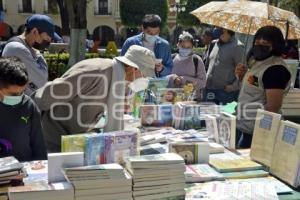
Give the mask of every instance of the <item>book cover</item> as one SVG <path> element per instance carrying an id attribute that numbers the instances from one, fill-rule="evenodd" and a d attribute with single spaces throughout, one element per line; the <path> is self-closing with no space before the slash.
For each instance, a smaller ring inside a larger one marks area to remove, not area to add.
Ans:
<path id="1" fill-rule="evenodd" d="M 271 173 L 295 187 L 299 186 L 298 176 L 299 174 L 299 170 L 300 156 L 299 158 L 300 150 L 300 140 L 299 136 L 300 130 L 300 125 L 292 122 L 286 121 L 281 121 L 280 129 L 279 130 L 274 149 L 270 170 Z"/>
<path id="2" fill-rule="evenodd" d="M 208 163 L 209 159 L 209 144 L 205 142 L 197 143 L 172 143 L 172 141 L 169 145 L 169 151 L 175 153 L 176 153 L 181 156 L 184 160 L 186 164 L 187 164 Z"/>
<path id="3" fill-rule="evenodd" d="M 217 142 L 219 141 L 218 134 L 219 136 L 218 131 L 217 116 L 211 115 L 206 115 L 205 118 L 206 129 L 208 133 L 209 136 L 213 138 Z"/>
<path id="4" fill-rule="evenodd" d="M 209 163 L 212 166 L 220 172 L 236 172 L 243 171 L 256 170 L 263 169 L 263 166 L 257 163 L 247 159 L 241 158 L 239 159 L 226 160 L 224 159 L 210 159 Z"/>
<path id="5" fill-rule="evenodd" d="M 1 174 L 13 171 L 18 171 L 22 169 L 23 167 L 24 166 L 20 163 L 19 162 L 15 157 L 12 156 L 8 157 L 0 158 L 0 174 L 3 173 Z"/>
<path id="6" fill-rule="evenodd" d="M 138 155 L 138 149 L 137 151 L 138 146 L 137 141 L 138 143 L 138 134 L 137 132 L 129 131 L 118 131 L 120 132 L 116 132 L 106 133 L 104 134 L 105 138 L 105 154 L 106 160 L 105 158 L 105 163 L 117 163 L 121 164 L 124 163 L 124 157 L 133 156 Z"/>
<path id="7" fill-rule="evenodd" d="M 87 136 L 86 137 L 86 144 L 84 153 L 85 157 L 85 165 L 96 165 L 102 163 L 104 163 L 105 159 L 104 154 L 104 138 L 103 134 L 92 134 Z"/>
<path id="8" fill-rule="evenodd" d="M 141 122 L 142 126 L 157 126 L 158 124 L 158 106 L 156 105 L 143 105 L 140 107 L 141 115 Z"/>
<path id="9" fill-rule="evenodd" d="M 180 102 L 185 100 L 184 97 L 185 97 L 184 92 L 185 91 L 181 88 L 166 88 L 162 89 L 158 89 L 158 104 L 175 104 L 176 102 Z"/>
<path id="10" fill-rule="evenodd" d="M 61 147 L 62 152 L 84 152 L 86 144 L 86 136 L 89 134 L 78 134 L 76 135 L 63 135 L 61 138 Z"/>
<path id="11" fill-rule="evenodd" d="M 195 129 L 197 130 L 202 128 L 201 123 L 202 118 L 201 117 L 201 106 L 199 105 L 185 105 L 183 108 L 185 109 L 184 114 L 184 130 Z"/>
<path id="12" fill-rule="evenodd" d="M 273 113 L 259 109 L 257 112 L 257 115 L 254 129 L 252 142 L 250 155 L 251 159 L 263 164 L 264 165 L 270 168 L 274 147 L 280 125 L 281 119 L 281 115 L 279 114 Z"/>
<path id="13" fill-rule="evenodd" d="M 218 140 L 217 142 L 225 147 L 230 149 L 234 149 L 236 148 L 235 143 L 236 145 L 236 117 L 230 114 L 222 112 L 220 116 L 220 118 L 218 118 Z"/>
<path id="14" fill-rule="evenodd" d="M 172 126 L 173 118 L 173 105 L 159 105 L 158 108 L 158 126 Z"/>
<path id="15" fill-rule="evenodd" d="M 187 183 L 203 182 L 207 181 L 218 180 L 224 180 L 224 179 L 223 175 L 219 173 L 209 166 L 210 165 L 204 164 L 197 164 L 195 165 L 186 165 L 186 167 L 185 178 Z"/>

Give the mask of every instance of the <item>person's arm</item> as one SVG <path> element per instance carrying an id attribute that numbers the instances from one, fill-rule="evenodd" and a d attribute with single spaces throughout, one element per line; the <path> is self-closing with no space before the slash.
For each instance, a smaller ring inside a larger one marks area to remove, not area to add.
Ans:
<path id="1" fill-rule="evenodd" d="M 32 120 L 31 124 L 30 141 L 30 145 L 32 152 L 32 160 L 47 160 L 47 153 L 44 139 L 43 134 L 41 119 L 41 115 L 40 112 L 35 104 L 33 104 L 34 106 L 31 120 Z"/>
<path id="2" fill-rule="evenodd" d="M 206 73 L 205 66 L 201 58 L 199 56 L 198 60 L 197 73 L 197 77 L 185 76 L 181 76 L 183 80 L 183 83 L 186 84 L 187 82 L 191 82 L 196 88 L 197 89 L 201 89 L 205 87 L 206 85 Z"/>
<path id="3" fill-rule="evenodd" d="M 243 62 L 244 50 L 244 45 L 239 44 L 235 49 L 233 59 L 233 63 L 234 67 L 238 66 L 239 64 Z M 225 87 L 225 91 L 230 92 L 236 91 L 240 90 L 241 85 L 238 77 L 236 77 L 236 78 L 232 84 L 228 85 Z M 235 74 L 235 70 L 234 68 L 234 72 Z"/>
<path id="4" fill-rule="evenodd" d="M 282 105 L 284 94 L 285 89 L 291 77 L 290 73 L 284 66 L 278 65 L 271 67 L 264 72 L 262 80 L 264 89 L 265 89 L 266 93 L 267 101 L 265 107 L 266 110 L 272 112 L 278 113 Z"/>
<path id="5" fill-rule="evenodd" d="M 165 44 L 164 52 L 165 54 L 163 58 L 162 65 L 163 63 L 163 70 L 157 73 L 158 75 L 158 77 L 164 77 L 172 73 L 173 63 L 171 52 L 170 46 L 167 44 Z"/>
<path id="6" fill-rule="evenodd" d="M 283 98 L 284 94 L 284 90 L 282 89 L 267 89 L 266 92 L 266 97 L 267 101 L 265 106 L 265 110 L 271 112 L 278 113 L 282 105 Z"/>
<path id="7" fill-rule="evenodd" d="M 124 42 L 124 43 L 121 50 L 121 54 L 119 55 L 124 56 L 127 51 L 132 44 L 130 43 L 128 39 Z"/>

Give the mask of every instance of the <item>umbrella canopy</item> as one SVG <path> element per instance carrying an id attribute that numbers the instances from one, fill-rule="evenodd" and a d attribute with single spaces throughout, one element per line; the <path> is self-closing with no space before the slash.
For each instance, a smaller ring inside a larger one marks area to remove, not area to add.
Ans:
<path id="1" fill-rule="evenodd" d="M 199 19 L 203 23 L 225 28 L 240 33 L 249 34 L 254 35 L 258 29 L 264 26 L 272 25 L 280 28 L 285 36 L 288 32 L 287 39 L 300 39 L 300 20 L 294 13 L 272 6 L 267 3 L 250 1 L 244 0 L 238 1 L 213 1 L 204 5 L 193 11 L 191 13 Z"/>

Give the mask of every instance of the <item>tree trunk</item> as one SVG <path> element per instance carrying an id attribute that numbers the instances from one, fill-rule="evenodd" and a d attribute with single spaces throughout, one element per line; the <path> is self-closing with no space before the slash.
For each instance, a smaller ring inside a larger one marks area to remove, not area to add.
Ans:
<path id="1" fill-rule="evenodd" d="M 68 65 L 71 66 L 85 58 L 86 47 L 85 43 L 86 37 L 86 30 L 87 26 L 86 13 L 87 1 L 85 0 L 65 0 L 65 4 L 67 5 L 70 23 L 71 31 L 70 52 L 70 57 Z"/>
<path id="2" fill-rule="evenodd" d="M 57 3 L 59 7 L 61 20 L 62 32 L 62 36 L 69 36 L 70 34 L 70 28 L 69 21 L 68 10 L 64 0 L 57 0 Z"/>

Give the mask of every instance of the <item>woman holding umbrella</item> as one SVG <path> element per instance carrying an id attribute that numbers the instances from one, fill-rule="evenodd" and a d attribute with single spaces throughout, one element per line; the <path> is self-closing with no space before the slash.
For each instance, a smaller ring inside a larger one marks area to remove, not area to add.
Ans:
<path id="1" fill-rule="evenodd" d="M 253 45 L 247 57 L 247 65 L 239 64 L 236 68 L 236 74 L 242 83 L 239 98 L 238 97 L 239 107 L 237 113 L 237 122 L 238 148 L 249 148 L 251 145 L 257 109 L 261 108 L 268 111 L 278 113 L 280 110 L 285 93 L 289 90 L 291 75 L 286 64 L 281 57 L 285 48 L 285 41 L 282 32 L 277 28 L 273 26 L 265 26 L 258 30 L 255 35 Z"/>

